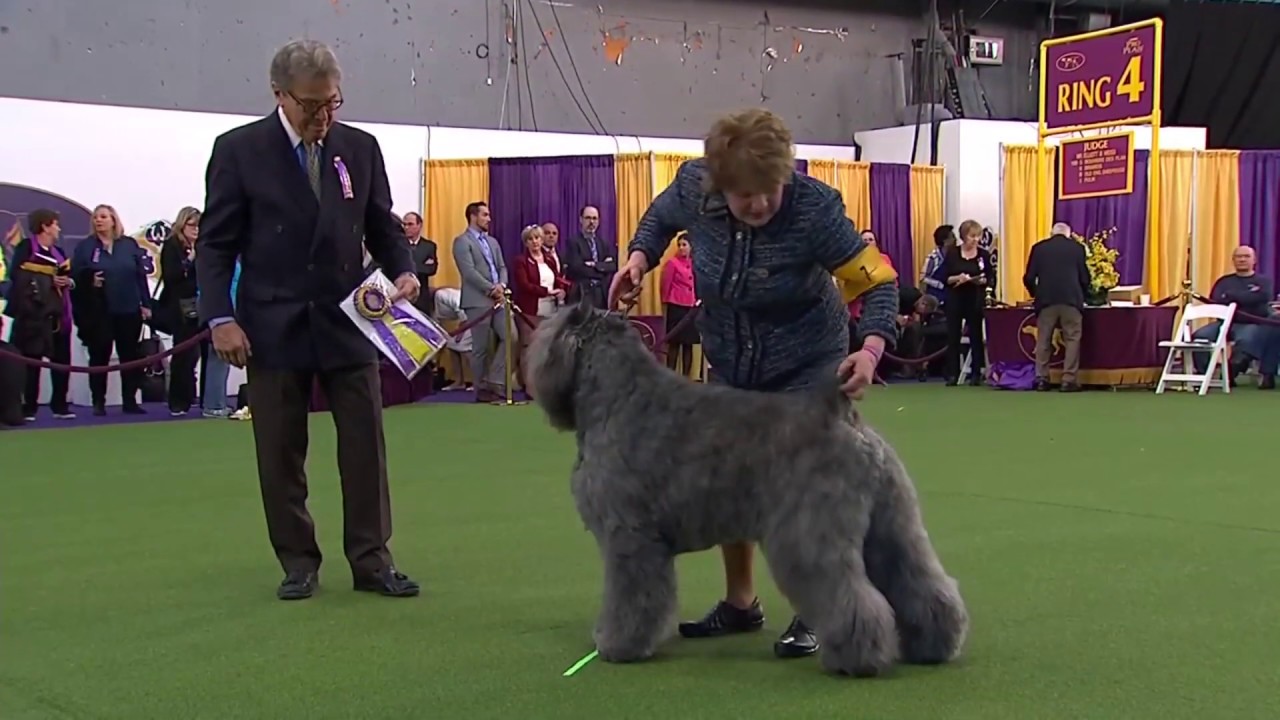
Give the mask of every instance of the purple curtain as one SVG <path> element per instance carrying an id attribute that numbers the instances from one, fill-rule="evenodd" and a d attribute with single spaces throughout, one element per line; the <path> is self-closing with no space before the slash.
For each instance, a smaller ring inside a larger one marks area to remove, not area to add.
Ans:
<path id="1" fill-rule="evenodd" d="M 1239 207 L 1240 239 L 1243 244 L 1254 248 L 1257 254 L 1258 272 L 1274 280 L 1280 279 L 1280 250 L 1277 245 L 1280 240 L 1280 151 L 1267 150 L 1263 151 L 1242 151 L 1239 158 Z"/>
<path id="2" fill-rule="evenodd" d="M 1117 267 L 1121 285 L 1142 285 L 1144 281 L 1145 255 L 1147 228 L 1149 151 L 1135 150 L 1133 192 L 1129 194 L 1055 201 L 1053 221 L 1068 223 L 1074 232 L 1086 238 L 1099 231 L 1116 228 L 1112 241 L 1113 247 L 1118 250 Z"/>
<path id="3" fill-rule="evenodd" d="M 575 236 L 580 230 L 579 217 L 582 206 L 591 205 L 599 209 L 601 220 L 598 235 L 604 238 L 616 238 L 616 188 L 613 157 L 606 155 L 524 158 L 493 158 L 489 159 L 490 185 L 491 234 L 498 240 L 509 266 L 522 251 L 521 232 L 529 225 L 551 222 L 559 226 L 563 239 Z"/>
<path id="4" fill-rule="evenodd" d="M 912 237 L 910 194 L 910 166 L 905 164 L 881 163 L 872 163 L 870 169 L 871 228 L 857 228 L 863 230 L 870 229 L 875 233 L 880 249 L 889 256 L 895 267 L 900 269 L 900 282 L 907 282 L 915 266 Z"/>
<path id="5" fill-rule="evenodd" d="M 808 164 L 807 159 L 796 159 L 796 169 L 799 173 L 807 175 Z"/>

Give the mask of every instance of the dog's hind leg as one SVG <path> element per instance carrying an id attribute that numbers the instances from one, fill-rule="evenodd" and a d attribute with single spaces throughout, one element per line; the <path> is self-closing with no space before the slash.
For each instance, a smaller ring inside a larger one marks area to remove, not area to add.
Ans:
<path id="1" fill-rule="evenodd" d="M 887 672 L 896 661 L 898 642 L 892 607 L 867 577 L 860 550 L 860 541 L 869 515 L 865 508 L 851 508 L 840 503 L 831 503 L 799 512 L 788 512 L 761 544 L 775 581 L 801 618 L 814 629 L 821 645 L 820 658 L 825 668 L 833 672 L 860 677 L 873 677 Z M 859 517 L 849 517 L 847 513 L 856 513 Z"/>
<path id="2" fill-rule="evenodd" d="M 889 464 L 894 479 L 887 483 L 875 506 L 864 547 L 864 554 L 870 578 L 893 606 L 899 630 L 903 661 L 914 664 L 938 664 L 950 661 L 959 654 L 967 634 L 969 618 L 956 581 L 946 573 L 932 545 L 923 523 L 914 489 L 900 462 L 891 457 Z"/>
<path id="3" fill-rule="evenodd" d="M 663 545 L 628 536 L 620 537 L 615 535 L 599 545 L 604 563 L 604 587 L 603 604 L 594 632 L 595 644 L 601 658 L 607 661 L 620 663 L 641 661 L 650 658 L 659 646 L 671 633 L 675 624 L 676 598 L 676 578 L 674 558 Z"/>

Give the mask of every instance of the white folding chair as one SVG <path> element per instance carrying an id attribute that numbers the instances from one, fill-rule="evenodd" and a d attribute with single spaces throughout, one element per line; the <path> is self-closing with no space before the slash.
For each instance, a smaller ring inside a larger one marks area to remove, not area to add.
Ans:
<path id="1" fill-rule="evenodd" d="M 1208 304 L 1189 305 L 1185 308 L 1173 340 L 1159 342 L 1159 346 L 1169 351 L 1156 391 L 1157 395 L 1163 393 L 1167 383 L 1179 383 L 1188 389 L 1195 384 L 1199 385 L 1198 395 L 1206 395 L 1210 387 L 1219 387 L 1226 393 L 1230 393 L 1229 369 L 1227 359 L 1228 336 L 1237 304 L 1233 303 L 1228 305 Z M 1219 323 L 1217 336 L 1211 340 L 1193 339 L 1193 323 L 1198 320 L 1211 320 Z M 1194 357 L 1196 353 L 1210 353 L 1205 374 L 1199 374 L 1194 367 Z"/>

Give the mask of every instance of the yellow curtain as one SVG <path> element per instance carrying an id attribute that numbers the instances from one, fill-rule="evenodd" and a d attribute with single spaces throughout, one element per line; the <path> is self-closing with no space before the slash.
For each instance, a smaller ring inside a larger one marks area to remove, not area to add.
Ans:
<path id="1" fill-rule="evenodd" d="M 809 159 L 807 172 L 809 176 L 821 181 L 840 191 L 846 206 L 846 214 L 859 230 L 870 228 L 872 224 L 870 192 L 870 163 L 827 159 Z"/>
<path id="2" fill-rule="evenodd" d="M 656 153 L 653 155 L 651 196 L 655 197 L 672 183 L 680 167 L 685 161 L 699 157 L 699 155 L 671 153 Z M 635 315 L 662 316 L 663 312 L 660 291 L 660 278 L 663 264 L 674 254 L 676 245 L 672 242 L 662 257 L 662 263 L 647 275 L 644 282 L 644 287 Z M 696 379 L 702 379 L 703 358 L 701 345 L 694 347 L 693 367 L 685 370 L 687 375 Z"/>
<path id="3" fill-rule="evenodd" d="M 1159 272 L 1152 275 L 1148 264 L 1148 274 L 1145 285 L 1154 302 L 1181 291 L 1181 283 L 1187 274 L 1188 254 L 1190 247 L 1192 199 L 1196 152 L 1192 150 L 1162 150 L 1159 155 L 1160 175 L 1160 212 L 1161 220 L 1160 237 L 1155 239 L 1155 247 L 1150 249 L 1150 253 L 1159 253 Z"/>
<path id="4" fill-rule="evenodd" d="M 673 181 L 682 163 L 699 156 L 671 153 L 656 153 L 652 155 L 651 175 L 652 185 L 648 190 L 648 194 L 641 212 L 648 207 L 649 203 Z M 642 316 L 661 316 L 663 312 L 660 290 L 660 281 L 662 264 L 675 253 L 675 243 L 671 243 L 664 253 L 658 266 L 652 269 L 645 278 L 641 295 L 634 314 Z"/>
<path id="5" fill-rule="evenodd" d="M 846 206 L 846 214 L 853 222 L 855 227 L 861 230 L 872 228 L 873 222 L 871 211 L 870 176 L 870 162 L 836 161 L 836 181 L 833 186 L 841 192 Z"/>
<path id="6" fill-rule="evenodd" d="M 1030 299 L 1022 283 L 1022 277 L 1030 249 L 1044 232 L 1037 226 L 1036 209 L 1038 200 L 1036 193 L 1037 148 L 1033 146 L 1003 146 L 1003 174 L 1002 247 L 1000 251 L 1000 270 L 999 274 L 1000 296 L 1004 302 L 1012 304 Z M 1046 175 L 1044 187 L 1053 188 L 1052 175 Z M 1053 163 L 1047 164 L 1047 173 L 1051 173 Z"/>
<path id="7" fill-rule="evenodd" d="M 460 287 L 460 276 L 453 259 L 452 249 L 453 239 L 467 228 L 463 210 L 469 202 L 488 201 L 489 187 L 489 168 L 487 159 L 468 159 L 464 160 L 429 160 L 425 162 L 424 232 L 426 237 L 436 242 L 438 250 L 438 271 L 432 282 L 432 287 Z"/>
<path id="8" fill-rule="evenodd" d="M 1239 187 L 1238 164 L 1239 150 L 1211 150 L 1199 153 L 1196 163 L 1194 240 L 1193 241 L 1194 265 L 1193 292 L 1207 296 L 1211 291 L 1213 282 L 1219 277 L 1231 271 L 1230 257 L 1235 248 L 1240 245 L 1239 230 Z"/>
<path id="9" fill-rule="evenodd" d="M 934 248 L 933 231 L 944 222 L 945 170 L 941 166 L 919 166 L 913 165 L 910 169 L 910 195 L 913 247 L 915 263 L 912 278 L 919 278 L 924 266 L 925 260 Z"/>
<path id="10" fill-rule="evenodd" d="M 634 235 L 640 219 L 652 200 L 653 176 L 653 158 L 651 153 L 634 153 L 615 156 L 615 179 L 616 191 L 618 260 L 620 265 L 625 263 L 627 255 L 626 250 Z"/>
<path id="11" fill-rule="evenodd" d="M 837 181 L 837 161 L 832 159 L 810 159 L 808 162 L 807 174 L 811 177 L 835 188 Z"/>

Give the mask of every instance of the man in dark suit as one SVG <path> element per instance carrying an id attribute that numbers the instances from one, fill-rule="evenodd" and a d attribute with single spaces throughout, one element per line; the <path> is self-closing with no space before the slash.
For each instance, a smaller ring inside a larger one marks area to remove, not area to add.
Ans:
<path id="1" fill-rule="evenodd" d="M 438 271 L 437 245 L 434 241 L 422 236 L 423 222 L 422 216 L 415 212 L 408 212 L 403 217 L 404 233 L 409 246 L 414 269 L 422 289 L 415 306 L 428 317 L 434 317 L 434 309 L 430 289 L 430 280 Z"/>
<path id="2" fill-rule="evenodd" d="M 1056 223 L 1051 230 L 1051 237 L 1038 242 L 1032 247 L 1023 278 L 1024 286 L 1033 299 L 1037 315 L 1036 372 L 1035 388 L 1040 391 L 1049 390 L 1049 366 L 1053 351 L 1054 332 L 1060 327 L 1065 351 L 1061 390 L 1066 393 L 1080 391 L 1077 378 L 1082 330 L 1082 308 L 1091 284 L 1084 246 L 1071 237 L 1071 229 L 1066 223 Z"/>
<path id="3" fill-rule="evenodd" d="M 336 429 L 344 514 L 344 548 L 357 589 L 401 598 L 418 595 L 419 585 L 395 569 L 387 544 L 392 530 L 376 350 L 342 311 L 339 303 L 363 281 L 362 260 L 364 246 L 396 286 L 396 298 L 416 299 L 419 288 L 401 226 L 394 217 L 383 155 L 374 136 L 335 121 L 335 112 L 342 103 L 340 66 L 331 50 L 320 42 L 294 41 L 276 52 L 269 73 L 278 108 L 268 116 L 217 137 L 206 172 L 206 198 L 196 255 L 201 319 L 212 327 L 213 348 L 225 361 L 248 370 L 258 471 L 270 540 L 286 575 L 276 594 L 284 600 L 310 598 L 317 586 L 321 554 L 306 505 L 307 489 L 304 468 L 308 445 L 308 409 L 314 381 L 318 380 L 330 403 Z M 241 263 L 237 310 L 233 312 L 230 287 L 237 258 Z"/>
<path id="4" fill-rule="evenodd" d="M 583 208 L 580 214 L 581 233 L 571 241 L 566 252 L 566 274 L 572 283 L 570 293 L 572 302 L 585 296 L 592 306 L 605 310 L 608 286 L 618 269 L 616 242 L 607 242 L 597 235 L 600 219 L 598 208 L 588 205 Z"/>

